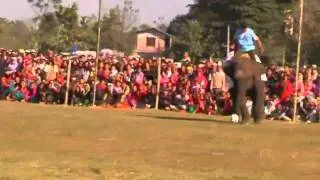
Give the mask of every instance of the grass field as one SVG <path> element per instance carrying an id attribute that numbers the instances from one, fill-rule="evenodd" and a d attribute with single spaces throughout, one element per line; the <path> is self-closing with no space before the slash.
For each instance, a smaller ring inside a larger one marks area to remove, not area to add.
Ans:
<path id="1" fill-rule="evenodd" d="M 246 126 L 231 124 L 222 117 L 211 118 L 207 116 L 164 112 L 165 111 L 139 110 L 135 111 L 127 110 L 79 108 L 0 102 L 0 180 L 23 179 L 77 179 L 108 179 L 112 180 L 123 179 L 133 180 L 137 179 L 164 180 L 179 179 L 183 180 L 202 179 L 208 180 L 219 179 L 229 180 L 233 179 L 240 180 L 254 179 L 271 180 L 304 180 L 320 178 L 320 125 L 289 124 L 284 122 L 264 122 L 260 125 L 252 125 Z"/>

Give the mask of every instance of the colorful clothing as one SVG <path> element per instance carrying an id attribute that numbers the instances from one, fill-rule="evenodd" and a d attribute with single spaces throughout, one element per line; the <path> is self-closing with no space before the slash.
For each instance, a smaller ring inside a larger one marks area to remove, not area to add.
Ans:
<path id="1" fill-rule="evenodd" d="M 250 28 L 247 28 L 246 32 L 241 29 L 237 29 L 237 30 L 234 37 L 235 40 L 239 46 L 240 51 L 243 52 L 247 52 L 252 51 L 256 49 L 255 46 L 255 41 L 259 39 L 258 38 L 254 31 Z"/>

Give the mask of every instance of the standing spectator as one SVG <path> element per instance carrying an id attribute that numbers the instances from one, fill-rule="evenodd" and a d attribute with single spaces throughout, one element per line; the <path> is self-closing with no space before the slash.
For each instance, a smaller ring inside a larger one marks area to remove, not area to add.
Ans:
<path id="1" fill-rule="evenodd" d="M 140 65 L 137 69 L 137 71 L 134 75 L 134 80 L 137 85 L 142 85 L 144 81 L 144 77 L 145 78 L 143 71 L 142 73 L 142 69 Z"/>
<path id="2" fill-rule="evenodd" d="M 226 76 L 222 69 L 222 64 L 219 60 L 218 64 L 214 64 L 213 69 L 211 85 L 210 89 L 211 89 L 217 94 L 223 91 L 225 91 L 226 87 Z"/>
<path id="3" fill-rule="evenodd" d="M 50 62 L 47 62 L 44 68 L 44 72 L 46 73 L 46 80 L 49 81 L 55 80 L 56 76 L 55 69 L 54 71 L 53 63 L 49 61 Z"/>
<path id="4" fill-rule="evenodd" d="M 4 90 L 3 82 L 6 80 L 3 78 L 5 74 L 6 62 L 6 60 L 4 58 L 2 53 L 1 52 L 0 61 L 0 99 L 1 101 L 4 97 L 4 93 L 5 89 Z"/>
<path id="5" fill-rule="evenodd" d="M 115 85 L 112 92 L 112 105 L 114 105 L 114 107 L 119 107 L 120 101 L 121 103 L 122 96 L 124 93 L 121 82 L 119 81 L 118 80 L 115 84 Z"/>
<path id="6" fill-rule="evenodd" d="M 298 87 L 297 91 L 298 89 L 298 94 L 304 95 L 305 93 L 304 88 L 304 84 L 303 75 L 304 74 L 300 73 L 299 72 L 298 79 L 296 82 Z"/>
<path id="7" fill-rule="evenodd" d="M 313 96 L 313 92 L 312 91 L 314 88 L 314 84 L 312 78 L 310 79 L 305 80 L 304 85 L 304 96 Z"/>

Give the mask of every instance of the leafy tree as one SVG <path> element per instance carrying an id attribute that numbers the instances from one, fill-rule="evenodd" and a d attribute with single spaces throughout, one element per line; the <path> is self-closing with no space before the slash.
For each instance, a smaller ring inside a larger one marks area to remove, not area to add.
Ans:
<path id="1" fill-rule="evenodd" d="M 61 0 L 27 0 L 37 13 L 36 19 L 37 24 L 37 30 L 33 37 L 33 47 L 43 50 L 50 49 L 58 51 L 69 51 L 73 44 L 76 43 L 79 49 L 95 49 L 97 26 L 97 19 L 93 16 L 80 16 L 78 12 L 78 7 L 75 2 L 71 7 L 65 7 L 61 4 Z M 102 48 L 109 48 L 123 51 L 129 54 L 133 51 L 135 44 L 135 31 L 134 27 L 138 20 L 138 10 L 134 8 L 132 0 L 125 0 L 122 9 L 118 6 L 109 10 L 102 18 L 102 25 L 101 42 Z"/>
<path id="2" fill-rule="evenodd" d="M 138 15 L 139 11 L 134 8 L 131 0 L 126 0 L 122 9 L 118 6 L 112 8 L 103 16 L 101 24 L 101 48 L 107 48 L 119 50 L 124 52 L 127 54 L 131 54 L 135 46 L 136 35 L 134 30 L 137 30 L 134 28 L 138 19 Z"/>
<path id="3" fill-rule="evenodd" d="M 310 0 L 305 2 L 304 11 L 304 17 L 302 35 L 302 59 L 303 63 L 312 63 L 320 65 L 320 62 L 317 60 L 320 56 L 320 40 L 319 42 L 320 36 L 320 1 L 316 0 Z M 297 44 L 298 32 L 298 28 L 295 28 L 295 41 Z M 296 22 L 298 22 L 298 10 L 296 10 Z M 299 6 L 296 6 L 296 9 L 299 9 Z"/>
<path id="4" fill-rule="evenodd" d="M 141 24 L 138 28 L 138 30 L 142 30 L 147 29 L 153 27 L 148 24 Z"/>
<path id="5" fill-rule="evenodd" d="M 70 7 L 65 7 L 61 5 L 58 8 L 57 6 L 55 11 L 46 13 L 41 17 L 38 30 L 37 32 L 38 34 L 39 49 L 43 50 L 52 49 L 58 51 L 69 51 L 74 43 L 77 44 L 79 49 L 94 49 L 96 39 L 94 30 L 93 28 L 96 22 L 95 18 L 86 16 L 80 17 L 78 13 L 78 8 L 76 2 Z"/>
<path id="6" fill-rule="evenodd" d="M 189 13 L 182 17 L 192 20 L 197 20 L 203 29 L 202 33 L 203 35 L 203 43 L 204 49 L 202 54 L 206 56 L 224 56 L 226 53 L 225 48 L 227 37 L 227 25 L 230 24 L 232 32 L 234 32 L 240 22 L 245 20 L 252 26 L 268 47 L 266 49 L 272 49 L 271 47 L 276 47 L 283 43 L 284 38 L 278 38 L 283 34 L 282 31 L 284 17 L 283 14 L 283 8 L 289 6 L 291 2 L 290 0 L 226 0 L 222 1 L 214 0 L 195 0 L 194 4 L 189 5 L 190 8 Z M 173 32 L 174 35 L 183 37 L 178 32 Z M 168 33 L 171 28 L 170 27 L 175 23 L 171 23 L 169 28 Z"/>
<path id="7" fill-rule="evenodd" d="M 139 17 L 139 9 L 134 8 L 133 5 L 133 1 L 131 0 L 124 0 L 123 9 L 122 7 L 121 17 L 122 25 L 123 29 L 121 29 L 125 32 L 126 31 L 130 31 L 132 27 L 134 27 L 138 20 L 139 20 L 138 15 Z"/>
<path id="8" fill-rule="evenodd" d="M 164 21 L 164 17 L 158 17 L 157 20 L 156 19 L 153 23 L 156 25 L 157 29 L 162 30 L 160 31 L 166 32 L 168 28 L 168 26 Z"/>
<path id="9" fill-rule="evenodd" d="M 204 29 L 203 28 L 198 21 L 194 20 L 185 19 L 185 17 L 183 16 L 178 16 L 175 20 L 171 22 L 170 27 L 169 25 L 168 33 L 173 34 L 174 42 L 171 52 L 176 54 L 176 58 L 182 58 L 184 52 L 189 51 L 190 55 L 194 60 L 198 60 L 203 53 L 204 48 L 203 33 Z"/>
<path id="10" fill-rule="evenodd" d="M 7 19 L 3 18 L 0 18 L 0 46 L 4 48 L 15 49 L 23 48 L 27 48 L 30 47 L 30 38 L 34 31 L 32 28 L 27 26 L 25 22 L 19 21 L 11 21 Z"/>
<path id="11" fill-rule="evenodd" d="M 62 2 L 62 0 L 27 0 L 31 5 L 31 6 L 36 14 L 38 15 L 36 16 L 42 16 L 44 14 L 48 13 L 49 11 L 54 9 L 59 6 Z"/>

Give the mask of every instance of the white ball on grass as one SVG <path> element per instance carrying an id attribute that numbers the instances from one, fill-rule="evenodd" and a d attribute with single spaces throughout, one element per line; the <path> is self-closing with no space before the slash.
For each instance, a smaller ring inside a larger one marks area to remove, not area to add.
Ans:
<path id="1" fill-rule="evenodd" d="M 232 122 L 235 123 L 239 123 L 240 119 L 238 115 L 236 114 L 232 114 L 231 119 Z"/>

